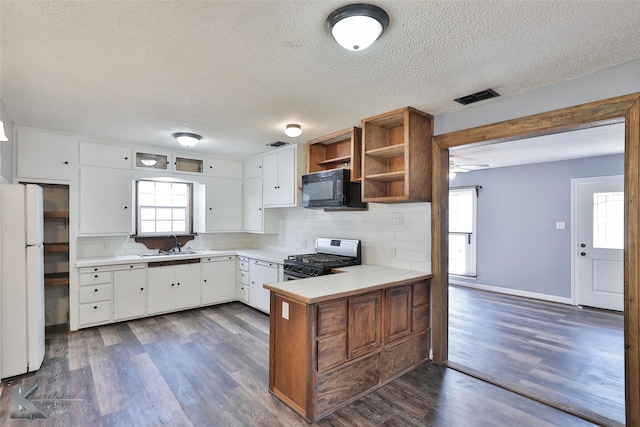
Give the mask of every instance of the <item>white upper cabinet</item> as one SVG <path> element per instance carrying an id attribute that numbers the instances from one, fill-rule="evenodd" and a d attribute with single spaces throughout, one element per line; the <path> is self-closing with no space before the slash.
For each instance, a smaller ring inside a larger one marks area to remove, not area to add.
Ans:
<path id="1" fill-rule="evenodd" d="M 264 210 L 262 202 L 262 180 L 261 176 L 243 180 L 242 202 L 243 210 L 243 227 L 244 231 L 254 233 L 273 234 L 278 233 L 279 219 L 277 210 Z"/>
<path id="2" fill-rule="evenodd" d="M 79 153 L 80 165 L 103 167 L 122 169 L 131 169 L 132 159 L 132 150 L 130 146 L 117 145 L 82 141 L 79 144 Z"/>
<path id="3" fill-rule="evenodd" d="M 178 154 L 174 156 L 173 163 L 173 172 L 177 174 L 200 175 L 205 175 L 205 160 L 202 158 L 181 155 Z"/>
<path id="4" fill-rule="evenodd" d="M 298 189 L 301 177 L 301 168 L 305 167 L 304 160 L 304 150 L 301 150 L 295 145 L 264 155 L 263 160 L 263 201 L 264 207 L 290 207 L 298 205 Z"/>
<path id="5" fill-rule="evenodd" d="M 206 162 L 206 173 L 208 177 L 230 178 L 237 179 L 243 179 L 243 165 L 240 161 L 221 159 L 208 159 Z"/>
<path id="6" fill-rule="evenodd" d="M 119 169 L 114 169 L 83 166 L 80 171 L 80 235 L 132 235 L 132 217 L 135 207 L 132 203 L 132 197 L 133 193 L 131 172 Z"/>
<path id="7" fill-rule="evenodd" d="M 263 177 L 262 162 L 263 161 L 262 157 L 257 157 L 245 161 L 243 165 L 243 179 L 248 179 L 258 177 Z"/>
<path id="8" fill-rule="evenodd" d="M 236 179 L 212 177 L 207 179 L 206 192 L 206 228 L 207 232 L 213 232 L 242 231 L 243 210 L 242 209 L 243 198 L 242 194 L 243 188 L 241 179 Z"/>
<path id="9" fill-rule="evenodd" d="M 75 165 L 74 158 L 76 139 L 71 136 L 24 128 L 19 128 L 16 133 L 17 159 L 16 176 L 20 178 L 32 178 L 50 180 L 70 181 L 72 169 Z"/>

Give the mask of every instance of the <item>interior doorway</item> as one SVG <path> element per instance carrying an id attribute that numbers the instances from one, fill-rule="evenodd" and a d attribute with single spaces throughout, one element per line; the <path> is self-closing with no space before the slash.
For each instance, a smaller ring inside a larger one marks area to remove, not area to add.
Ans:
<path id="1" fill-rule="evenodd" d="M 447 233 L 449 148 L 470 144 L 485 144 L 491 141 L 511 141 L 534 135 L 549 134 L 601 124 L 625 121 L 625 209 L 624 292 L 625 396 L 626 418 L 627 424 L 634 425 L 640 421 L 640 343 L 636 340 L 640 330 L 640 269 L 635 262 L 640 255 L 640 93 L 618 97 L 478 127 L 435 136 L 433 147 L 432 252 L 433 350 L 434 362 L 448 364 L 448 252 Z"/>

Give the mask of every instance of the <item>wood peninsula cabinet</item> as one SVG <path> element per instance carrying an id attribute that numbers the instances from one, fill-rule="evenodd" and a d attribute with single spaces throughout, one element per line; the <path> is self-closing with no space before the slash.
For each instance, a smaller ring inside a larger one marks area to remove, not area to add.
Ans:
<path id="1" fill-rule="evenodd" d="M 363 133 L 362 180 L 363 202 L 380 202 L 382 203 L 431 201 L 431 159 L 433 128 L 433 116 L 410 107 L 406 107 L 362 120 Z"/>
<path id="2" fill-rule="evenodd" d="M 388 273 L 388 280 L 378 270 L 373 274 L 389 282 L 372 284 L 370 273 L 345 273 L 329 276 L 337 280 L 360 281 L 366 284 L 360 289 L 353 289 L 315 296 L 297 292 L 303 285 L 289 283 L 307 282 L 309 287 L 320 286 L 313 283 L 328 279 L 322 277 L 265 286 L 271 291 L 269 390 L 308 421 L 313 422 L 414 368 L 429 357 L 430 343 L 430 275 L 414 273 L 412 277 L 393 279 L 393 272 Z M 393 271 L 407 271 L 395 269 L 385 269 Z M 331 288 L 342 288 L 331 284 Z"/>

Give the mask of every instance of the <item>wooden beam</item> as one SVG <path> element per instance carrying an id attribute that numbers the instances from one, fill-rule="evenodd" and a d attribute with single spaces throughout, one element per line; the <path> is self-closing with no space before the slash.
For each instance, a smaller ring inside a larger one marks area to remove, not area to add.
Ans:
<path id="1" fill-rule="evenodd" d="M 625 136 L 625 237 L 624 264 L 624 329 L 626 408 L 626 426 L 640 426 L 640 100 L 637 100 L 625 116 L 626 131 Z"/>
<path id="2" fill-rule="evenodd" d="M 463 145 L 480 143 L 490 141 L 494 143 L 507 141 L 583 128 L 590 127 L 595 123 L 612 122 L 618 119 L 622 119 L 635 101 L 640 97 L 640 93 L 627 95 L 533 115 L 439 135 L 433 137 L 441 148 L 449 148 Z"/>
<path id="3" fill-rule="evenodd" d="M 433 141 L 432 146 L 432 201 L 431 206 L 432 226 L 431 230 L 432 236 L 432 247 L 431 251 L 432 269 L 432 337 L 433 361 L 440 364 L 447 361 L 448 357 L 448 220 L 448 193 L 449 189 L 448 178 L 449 153 L 447 149 L 442 149 Z"/>

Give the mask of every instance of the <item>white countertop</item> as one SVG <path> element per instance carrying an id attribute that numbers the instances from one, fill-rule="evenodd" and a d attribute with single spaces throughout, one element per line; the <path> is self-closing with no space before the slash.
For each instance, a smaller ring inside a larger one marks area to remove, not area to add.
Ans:
<path id="1" fill-rule="evenodd" d="M 342 297 L 354 295 L 385 288 L 400 285 L 418 280 L 430 278 L 431 274 L 419 271 L 407 270 L 389 267 L 369 265 L 360 265 L 338 269 L 340 273 L 264 285 L 265 288 L 298 301 L 308 304 L 316 303 Z"/>
<path id="2" fill-rule="evenodd" d="M 260 249 L 243 249 L 241 250 L 226 250 L 222 251 L 210 250 L 200 250 L 190 254 L 184 253 L 176 255 L 163 255 L 143 257 L 137 254 L 118 256 L 94 258 L 81 258 L 76 261 L 76 267 L 80 268 L 83 267 L 138 263 L 143 263 L 183 259 L 204 258 L 218 256 L 239 255 L 271 262 L 282 264 L 284 259 L 292 253 L 284 253 L 276 251 Z"/>

